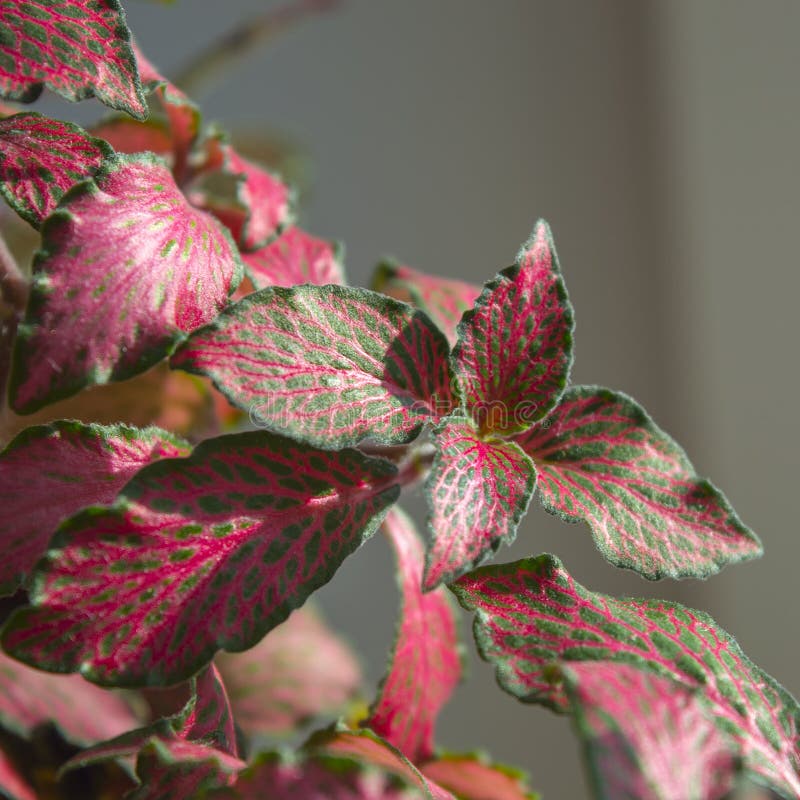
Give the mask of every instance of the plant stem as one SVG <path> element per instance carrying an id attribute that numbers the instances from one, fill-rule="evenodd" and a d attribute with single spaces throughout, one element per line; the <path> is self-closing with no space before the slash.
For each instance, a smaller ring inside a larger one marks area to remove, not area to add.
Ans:
<path id="1" fill-rule="evenodd" d="M 258 45 L 281 33 L 296 23 L 313 14 L 327 12 L 340 4 L 341 0 L 295 0 L 276 9 L 272 9 L 241 24 L 193 58 L 187 66 L 176 77 L 175 84 L 191 94 L 211 77 L 217 78 L 225 67 L 230 67 L 235 61 L 244 57 Z"/>

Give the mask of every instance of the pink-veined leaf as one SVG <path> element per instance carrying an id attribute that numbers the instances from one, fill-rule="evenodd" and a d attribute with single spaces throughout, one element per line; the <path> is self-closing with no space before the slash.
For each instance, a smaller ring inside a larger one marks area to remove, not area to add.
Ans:
<path id="1" fill-rule="evenodd" d="M 105 142 L 90 136 L 78 126 L 33 113 L 16 114 L 0 121 L 0 192 L 12 208 L 36 228 L 54 209 L 63 196 L 73 185 L 94 175 L 105 160 L 114 154 Z"/>
<path id="2" fill-rule="evenodd" d="M 4 33 L 0 42 L 0 94 L 7 98 L 27 103 L 36 100 L 45 86 L 71 101 L 77 101 L 93 96 L 108 106 L 142 119 L 148 115 L 123 10 L 116 0 L 0 0 L 0 29 Z"/>
<path id="3" fill-rule="evenodd" d="M 9 756 L 0 749 L 0 793 L 9 800 L 38 800 L 36 793 L 23 777 Z"/>
<path id="4" fill-rule="evenodd" d="M 4 512 L 0 526 L 0 535 L 4 556 L 0 569 L 0 594 L 12 594 L 21 586 L 39 558 L 43 556 L 51 537 L 61 521 L 88 505 L 110 503 L 119 491 L 138 470 L 155 460 L 183 456 L 189 452 L 189 445 L 164 431 L 154 428 L 140 430 L 122 425 L 113 426 L 87 425 L 71 421 L 59 421 L 51 424 L 28 428 L 17 436 L 0 455 L 0 504 Z"/>
<path id="5" fill-rule="evenodd" d="M 179 739 L 166 741 L 154 737 L 144 745 L 137 758 L 136 773 L 141 786 L 125 796 L 125 800 L 197 800 L 211 790 L 234 783 L 240 770 L 244 768 L 245 763 L 236 757 L 204 744 Z"/>
<path id="6" fill-rule="evenodd" d="M 436 430 L 437 452 L 426 483 L 431 539 L 427 554 L 424 584 L 426 590 L 453 580 L 482 561 L 502 544 L 513 542 L 519 522 L 526 511 L 536 483 L 536 473 L 532 461 L 515 443 L 496 438 L 488 439 L 480 435 L 471 421 L 463 417 L 453 416 L 444 421 Z"/>
<path id="7" fill-rule="evenodd" d="M 439 712 L 450 697 L 461 677 L 460 647 L 458 639 L 454 610 L 444 587 L 423 595 L 421 586 L 424 562 L 424 547 L 410 519 L 398 509 L 390 509 L 383 526 L 395 551 L 402 598 L 401 615 L 392 659 L 378 696 L 364 725 L 396 747 L 414 763 L 430 758 L 434 752 L 434 729 Z"/>
<path id="8" fill-rule="evenodd" d="M 342 249 L 340 245 L 312 236 L 298 227 L 290 226 L 275 241 L 253 252 L 243 252 L 242 257 L 255 288 L 260 289 L 269 286 L 290 286 L 309 283 L 318 285 L 346 283 L 342 261 Z"/>
<path id="9" fill-rule="evenodd" d="M 313 735 L 304 747 L 307 752 L 351 758 L 361 763 L 371 765 L 385 772 L 389 772 L 418 789 L 430 800 L 455 800 L 452 794 L 424 776 L 403 752 L 369 729 L 351 730 L 340 723 Z"/>
<path id="10" fill-rule="evenodd" d="M 644 410 L 626 395 L 595 387 L 576 387 L 568 390 L 546 423 L 518 436 L 515 440 L 536 463 L 540 499 L 547 510 L 569 521 L 585 521 L 591 528 L 596 544 L 606 559 L 618 566 L 629 568 L 650 579 L 709 576 L 725 565 L 759 556 L 763 550 L 757 537 L 741 522 L 725 497 L 710 482 L 698 478 L 683 450 L 652 422 Z"/>
<path id="11" fill-rule="evenodd" d="M 196 744 L 232 758 L 239 758 L 232 712 L 225 688 L 215 667 L 211 664 L 189 682 L 189 698 L 182 708 L 175 714 L 157 719 L 144 727 L 135 728 L 85 749 L 70 759 L 62 768 L 64 772 L 109 761 L 138 755 L 150 742 L 156 740 L 163 743 L 184 742 Z M 72 680 L 76 680 L 78 676 L 68 676 Z M 99 690 L 83 682 L 95 691 Z"/>
<path id="12" fill-rule="evenodd" d="M 525 430 L 542 418 L 555 406 L 565 388 L 572 359 L 573 314 L 560 272 L 551 233 L 546 223 L 540 220 L 528 242 L 522 247 L 515 265 L 503 271 L 485 287 L 473 310 L 467 311 L 458 326 L 458 340 L 453 353 L 453 364 L 467 410 L 482 430 L 504 435 Z"/>
<path id="13" fill-rule="evenodd" d="M 382 770 L 373 765 L 348 757 L 315 754 L 291 761 L 277 754 L 266 753 L 258 756 L 253 764 L 240 773 L 233 787 L 212 792 L 208 799 L 219 800 L 325 800 L 422 800 L 426 795 L 394 772 Z"/>
<path id="14" fill-rule="evenodd" d="M 269 243 L 286 226 L 291 223 L 293 217 L 291 192 L 287 185 L 271 172 L 243 157 L 228 143 L 217 144 L 220 153 L 218 173 L 235 178 L 237 187 L 235 204 L 220 204 L 212 196 L 199 192 L 192 200 L 217 216 L 228 228 L 243 251 L 255 251 Z"/>
<path id="15" fill-rule="evenodd" d="M 796 700 L 779 684 L 750 661 L 730 635 L 717 626 L 708 615 L 671 602 L 656 600 L 617 599 L 588 590 L 576 582 L 553 555 L 543 555 L 538 558 L 481 568 L 461 579 L 452 587 L 464 608 L 476 612 L 475 637 L 481 656 L 495 666 L 500 687 L 523 700 L 565 710 L 566 704 L 563 688 L 548 679 L 549 665 L 554 661 L 605 661 L 635 665 L 691 687 L 698 687 L 710 718 L 734 745 L 746 769 L 787 797 L 800 796 L 798 741 L 799 708 Z"/>
<path id="16" fill-rule="evenodd" d="M 189 157 L 200 133 L 202 120 L 199 108 L 189 99 L 187 95 L 164 77 L 141 52 L 135 45 L 134 50 L 142 82 L 149 91 L 153 91 L 158 99 L 168 123 L 170 144 L 170 162 L 176 181 L 181 184 L 189 175 Z"/>
<path id="17" fill-rule="evenodd" d="M 17 610 L 4 628 L 4 648 L 20 659 L 44 669 L 65 672 L 80 670 L 90 681 L 106 685 L 168 685 L 184 680 L 208 663 L 218 649 L 241 650 L 252 646 L 331 577 L 343 560 L 373 533 L 399 492 L 396 469 L 386 460 L 367 457 L 355 450 L 321 451 L 260 430 L 202 441 L 188 458 L 159 461 L 139 472 L 118 497 L 114 506 L 89 508 L 66 521 L 56 535 L 46 560 L 41 562 L 31 594 L 32 606 Z"/>
<path id="18" fill-rule="evenodd" d="M 218 654 L 216 661 L 229 695 L 237 724 L 246 735 L 290 734 L 312 717 L 340 712 L 355 695 L 362 683 L 361 671 L 355 654 L 324 622 L 313 607 L 307 604 L 302 608 L 295 610 L 287 620 L 273 630 L 256 646 L 242 653 Z"/>
<path id="19" fill-rule="evenodd" d="M 484 756 L 473 754 L 445 754 L 418 766 L 425 777 L 452 793 L 461 800 L 539 800 L 539 796 L 528 787 L 526 775 L 518 770 L 489 762 Z"/>
<path id="20" fill-rule="evenodd" d="M 105 141 L 113 147 L 116 152 L 127 154 L 135 154 L 150 151 L 170 161 L 173 156 L 173 144 L 172 137 L 167 127 L 162 121 L 151 118 L 143 122 L 136 121 L 126 116 L 121 115 L 105 119 L 90 129 L 90 133 L 94 136 Z"/>
<path id="21" fill-rule="evenodd" d="M 321 447 L 335 448 L 354 445 L 368 436 L 386 445 L 413 440 L 424 424 L 448 413 L 452 404 L 447 342 L 441 333 L 422 312 L 371 291 L 346 287 L 309 285 L 289 288 L 273 287 L 259 291 L 228 307 L 214 322 L 193 334 L 172 356 L 171 366 L 211 377 L 217 387 L 236 405 L 249 410 L 253 423 Z"/>
<path id="22" fill-rule="evenodd" d="M 457 338 L 457 326 L 465 312 L 473 307 L 482 290 L 482 287 L 458 280 L 429 275 L 406 266 L 387 261 L 379 264 L 372 282 L 372 288 L 379 292 L 412 305 L 425 311 L 444 333 L 451 345 L 455 345 Z"/>
<path id="23" fill-rule="evenodd" d="M 242 264 L 229 236 L 211 216 L 189 206 L 164 163 L 152 155 L 117 156 L 93 180 L 77 185 L 42 226 L 42 248 L 35 260 L 31 297 L 24 322 L 19 325 L 11 377 L 12 408 L 19 413 L 30 413 L 55 400 L 70 396 L 86 386 L 127 378 L 144 371 L 166 355 L 185 334 L 215 318 L 242 277 Z"/>
<path id="24" fill-rule="evenodd" d="M 669 679 L 627 664 L 600 661 L 571 663 L 561 670 L 576 728 L 582 740 L 589 774 L 597 800 L 720 800 L 732 791 L 738 770 L 737 760 L 723 734 L 708 717 L 697 691 Z"/>
<path id="25" fill-rule="evenodd" d="M 138 724 L 139 720 L 127 703 L 116 694 L 97 688 L 76 675 L 53 675 L 32 669 L 0 652 L 0 727 L 26 739 L 40 726 L 52 723 L 58 728 L 68 742 L 79 745 L 85 745 L 116 736 Z"/>

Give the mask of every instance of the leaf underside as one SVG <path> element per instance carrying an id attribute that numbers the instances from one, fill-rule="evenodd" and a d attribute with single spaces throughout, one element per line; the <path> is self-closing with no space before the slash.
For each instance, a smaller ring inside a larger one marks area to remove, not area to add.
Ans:
<path id="1" fill-rule="evenodd" d="M 93 96 L 108 106 L 142 119 L 148 116 L 123 11 L 117 0 L 13 0 L 0 0 L 0 93 L 4 97 L 26 103 L 36 100 L 45 86 L 74 102 Z"/>
<path id="2" fill-rule="evenodd" d="M 11 383 L 11 403 L 17 413 L 30 413 L 55 400 L 70 396 L 86 386 L 132 377 L 162 359 L 186 333 L 215 318 L 242 277 L 242 264 L 226 232 L 208 215 L 189 206 L 163 162 L 153 156 L 118 156 L 92 181 L 76 185 L 42 227 L 43 248 L 35 258 L 31 298 L 17 337 Z"/>
<path id="3" fill-rule="evenodd" d="M 46 560 L 40 564 L 31 597 L 32 606 L 18 610 L 6 626 L 3 640 L 6 650 L 22 660 L 51 671 L 79 671 L 91 681 L 106 685 L 168 685 L 184 680 L 208 663 L 217 649 L 238 650 L 249 648 L 331 577 L 342 561 L 373 533 L 399 492 L 394 466 L 382 459 L 372 459 L 352 450 L 333 452 L 318 450 L 260 431 L 224 436 L 201 443 L 189 458 L 163 460 L 141 470 L 120 494 L 114 506 L 88 508 L 62 524 Z"/>
<path id="4" fill-rule="evenodd" d="M 572 360 L 573 314 L 560 273 L 551 233 L 546 223 L 540 221 L 519 254 L 517 264 L 503 271 L 485 287 L 474 308 L 465 313 L 458 327 L 458 341 L 453 352 L 453 365 L 467 410 L 480 429 L 504 435 L 525 430 L 542 418 L 554 407 L 564 390 Z"/>
<path id="5" fill-rule="evenodd" d="M 419 767 L 424 776 L 455 795 L 460 800 L 539 800 L 539 795 L 532 791 L 527 784 L 527 776 L 515 769 L 491 763 L 480 755 L 468 754 L 464 755 L 452 754 L 445 754 L 423 764 Z"/>
<path id="6" fill-rule="evenodd" d="M 43 116 L 37 113 L 20 113 L 0 120 L 0 192 L 12 208 L 23 218 L 37 228 L 54 209 L 65 193 L 75 184 L 92 176 L 112 152 L 104 142 L 90 136 L 78 126 Z"/>
<path id="7" fill-rule="evenodd" d="M 669 679 L 627 664 L 599 661 L 571 663 L 562 670 L 576 728 L 583 742 L 588 769 L 597 800 L 722 800 L 733 788 L 739 766 L 723 734 L 708 717 L 696 692 Z"/>
<path id="8" fill-rule="evenodd" d="M 451 581 L 481 562 L 502 543 L 513 542 L 519 522 L 526 511 L 535 486 L 536 474 L 530 458 L 513 442 L 482 437 L 471 422 L 463 417 L 453 416 L 444 421 L 436 430 L 437 453 L 426 483 L 431 541 L 428 551 L 424 580 L 425 590 Z"/>
<path id="9" fill-rule="evenodd" d="M 481 656 L 495 666 L 500 687 L 526 702 L 538 702 L 563 711 L 566 705 L 563 689 L 548 679 L 548 665 L 554 661 L 604 661 L 636 666 L 693 688 L 698 686 L 710 719 L 736 747 L 746 770 L 787 797 L 800 795 L 798 744 L 799 707 L 794 697 L 747 658 L 733 639 L 706 615 L 675 603 L 658 600 L 618 600 L 586 589 L 575 581 L 554 556 L 545 555 L 509 564 L 484 567 L 461 579 L 453 588 L 464 608 L 476 612 L 475 636 Z"/>
<path id="10" fill-rule="evenodd" d="M 172 367 L 207 375 L 234 404 L 249 411 L 252 423 L 320 447 L 334 448 L 354 445 L 368 437 L 387 444 L 406 442 L 417 435 L 424 424 L 448 412 L 452 402 L 446 340 L 425 315 L 408 306 L 367 290 L 335 286 L 305 286 L 290 288 L 270 287 L 247 297 L 225 310 L 212 324 L 194 333 L 171 358 Z"/>
<path id="11" fill-rule="evenodd" d="M 391 509 L 384 523 L 384 528 L 394 548 L 402 597 L 401 617 L 390 667 L 365 725 L 397 748 L 414 763 L 430 758 L 434 752 L 434 729 L 439 712 L 450 697 L 461 677 L 460 648 L 458 640 L 454 610 L 444 587 L 423 595 L 421 587 L 424 559 L 424 546 L 410 519 L 398 509 Z"/>
<path id="12" fill-rule="evenodd" d="M 759 556 L 763 550 L 756 536 L 743 525 L 724 496 L 709 482 L 698 478 L 689 460 L 677 444 L 654 424 L 641 407 L 627 396 L 596 387 L 576 387 L 569 390 L 544 424 L 516 437 L 516 441 L 536 463 L 539 496 L 547 510 L 569 521 L 585 521 L 591 527 L 597 547 L 613 565 L 633 569 L 647 578 L 705 577 L 718 571 L 724 565 Z"/>
<path id="13" fill-rule="evenodd" d="M 189 446 L 172 435 L 154 428 L 140 430 L 122 425 L 114 426 L 86 425 L 77 422 L 61 421 L 47 425 L 31 427 L 16 437 L 0 455 L 0 505 L 4 511 L 0 524 L 0 535 L 4 556 L 0 569 L 0 594 L 11 594 L 24 583 L 39 558 L 44 555 L 51 537 L 61 521 L 88 505 L 110 503 L 118 492 L 139 469 L 158 459 L 178 457 L 189 453 Z"/>

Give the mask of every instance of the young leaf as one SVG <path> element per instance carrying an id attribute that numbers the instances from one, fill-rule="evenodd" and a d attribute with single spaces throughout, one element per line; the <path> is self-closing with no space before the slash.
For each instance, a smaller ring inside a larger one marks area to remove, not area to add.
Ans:
<path id="1" fill-rule="evenodd" d="M 322 755 L 311 755 L 299 762 L 289 762 L 277 754 L 266 753 L 257 757 L 253 764 L 239 774 L 234 787 L 213 792 L 209 796 L 209 800 L 264 800 L 267 796 L 271 800 L 423 800 L 424 794 L 396 775 L 351 758 Z"/>
<path id="2" fill-rule="evenodd" d="M 20 413 L 30 413 L 89 385 L 127 378 L 143 371 L 166 355 L 183 335 L 214 318 L 242 277 L 242 264 L 226 232 L 210 216 L 189 206 L 163 162 L 151 155 L 116 157 L 94 179 L 76 186 L 42 227 L 43 248 L 36 256 L 32 292 L 25 319 L 19 327 L 11 379 L 11 406 Z"/>
<path id="3" fill-rule="evenodd" d="M 168 685 L 184 680 L 208 663 L 217 649 L 240 650 L 251 647 L 332 576 L 343 560 L 376 530 L 387 507 L 397 498 L 396 469 L 387 461 L 367 457 L 355 450 L 320 451 L 262 431 L 224 436 L 201 443 L 188 458 L 161 461 L 140 471 L 121 493 L 114 506 L 89 508 L 62 524 L 46 560 L 41 565 L 30 597 L 34 607 L 19 609 L 6 625 L 3 643 L 8 652 L 43 669 L 65 672 L 80 670 L 91 681 L 107 685 Z"/>
<path id="4" fill-rule="evenodd" d="M 479 434 L 470 420 L 453 415 L 436 429 L 437 452 L 426 483 L 431 539 L 425 568 L 424 587 L 427 591 L 442 583 L 450 582 L 482 561 L 501 544 L 513 542 L 519 522 L 526 511 L 536 483 L 536 473 L 532 461 L 515 443 L 499 439 L 487 439 Z"/>
<path id="5" fill-rule="evenodd" d="M 563 689 L 547 679 L 548 665 L 555 660 L 602 661 L 634 665 L 700 690 L 711 719 L 735 746 L 747 770 L 788 797 L 800 794 L 800 775 L 798 771 L 798 726 L 800 711 L 796 700 L 779 684 L 750 661 L 729 634 L 719 628 L 707 614 L 662 600 L 619 600 L 587 590 L 575 581 L 554 556 L 545 555 L 515 563 L 482 568 L 461 579 L 453 588 L 463 607 L 476 612 L 475 636 L 481 656 L 495 666 L 500 687 L 523 700 L 562 709 L 566 706 Z"/>
<path id="6" fill-rule="evenodd" d="M 697 691 L 632 665 L 601 661 L 571 663 L 561 671 L 578 733 L 582 739 L 590 778 L 597 799 L 616 798 L 620 800 L 720 800 L 732 790 L 738 768 L 737 762 L 725 737 L 709 718 Z"/>
<path id="7" fill-rule="evenodd" d="M 388 261 L 379 264 L 372 282 L 372 288 L 376 291 L 412 305 L 426 312 L 444 333 L 451 345 L 455 345 L 457 338 L 457 326 L 464 312 L 472 308 L 482 291 L 481 287 L 461 281 L 429 275 L 396 263 Z"/>
<path id="8" fill-rule="evenodd" d="M 540 496 L 545 509 L 569 521 L 587 521 L 598 547 L 610 563 L 635 570 L 648 579 L 694 577 L 705 577 L 716 572 L 724 565 L 759 556 L 763 550 L 757 538 L 739 519 L 724 496 L 709 482 L 698 478 L 685 453 L 653 423 L 644 410 L 627 396 L 596 387 L 570 388 L 546 423 L 514 439 L 536 463 Z"/>
<path id="9" fill-rule="evenodd" d="M 138 724 L 138 719 L 129 706 L 117 695 L 93 686 L 78 676 L 51 675 L 30 668 L 0 653 L 0 728 L 27 739 L 41 726 L 52 723 L 57 727 L 68 742 L 78 745 L 85 745 L 116 736 Z"/>
<path id="10" fill-rule="evenodd" d="M 111 502 L 118 492 L 139 469 L 158 459 L 179 457 L 189 452 L 189 445 L 164 431 L 153 428 L 141 430 L 121 425 L 116 426 L 84 425 L 78 422 L 60 421 L 51 424 L 28 428 L 16 437 L 0 455 L 0 503 L 4 511 L 0 527 L 4 558 L 0 568 L 0 594 L 12 594 L 21 586 L 39 558 L 45 553 L 49 540 L 61 521 L 85 506 Z"/>
<path id="11" fill-rule="evenodd" d="M 368 729 L 352 731 L 339 724 L 313 735 L 304 747 L 306 752 L 350 758 L 394 775 L 408 784 L 419 789 L 428 800 L 456 800 L 450 793 L 422 774 L 400 750 Z"/>
<path id="12" fill-rule="evenodd" d="M 218 388 L 235 404 L 250 411 L 252 421 L 259 425 L 320 447 L 336 448 L 354 445 L 367 437 L 389 444 L 407 442 L 415 437 L 425 423 L 447 413 L 452 405 L 447 341 L 426 316 L 406 305 L 366 290 L 334 286 L 308 286 L 288 288 L 272 287 L 253 294 L 226 309 L 214 322 L 193 334 L 171 358 L 172 367 L 210 376 Z"/>
<path id="13" fill-rule="evenodd" d="M 291 223 L 293 217 L 291 192 L 285 183 L 264 168 L 244 158 L 229 144 L 210 140 L 207 144 L 207 162 L 204 168 L 208 175 L 218 175 L 233 177 L 237 183 L 235 203 L 222 202 L 211 194 L 199 189 L 192 193 L 192 202 L 212 213 L 227 226 L 243 251 L 254 251 L 263 247 Z"/>
<path id="14" fill-rule="evenodd" d="M 27 103 L 36 100 L 45 86 L 71 101 L 77 101 L 94 96 L 109 107 L 123 111 L 143 120 L 148 115 L 123 12 L 118 0 L 39 0 L 35 3 L 23 3 L 18 0 L 0 0 L 0 30 L 4 31 L 0 45 L 0 96 Z"/>
<path id="15" fill-rule="evenodd" d="M 450 697 L 461 677 L 461 666 L 454 610 L 443 587 L 424 595 L 421 590 L 424 556 L 424 547 L 410 519 L 398 509 L 391 509 L 386 517 L 384 528 L 395 550 L 402 597 L 401 617 L 391 664 L 365 725 L 397 748 L 414 763 L 430 758 L 434 752 L 434 729 L 439 712 Z"/>
<path id="16" fill-rule="evenodd" d="M 22 217 L 36 227 L 52 212 L 65 193 L 75 184 L 94 175 L 105 159 L 113 155 L 111 148 L 104 142 L 90 136 L 78 126 L 43 116 L 37 113 L 20 113 L 0 120 L 0 192 L 11 207 Z"/>
<path id="17" fill-rule="evenodd" d="M 531 791 L 527 784 L 527 776 L 515 769 L 491 763 L 484 756 L 471 754 L 466 755 L 446 754 L 420 765 L 420 769 L 424 776 L 455 795 L 460 800 L 539 800 L 539 795 Z"/>
<path id="18" fill-rule="evenodd" d="M 466 312 L 458 328 L 458 340 L 453 353 L 453 364 L 467 409 L 482 430 L 504 435 L 525 430 L 542 418 L 556 405 L 566 385 L 572 358 L 573 314 L 560 273 L 557 258 L 550 231 L 546 223 L 541 220 L 519 254 L 517 264 L 503 271 L 485 287 L 473 310 Z"/>
<path id="19" fill-rule="evenodd" d="M 219 654 L 216 661 L 229 695 L 237 724 L 246 735 L 290 734 L 309 719 L 315 716 L 340 712 L 361 686 L 362 676 L 355 654 L 325 624 L 313 607 L 307 604 L 302 608 L 295 610 L 288 619 L 269 633 L 259 644 L 243 653 Z"/>
<path id="20" fill-rule="evenodd" d="M 281 286 L 286 287 L 302 284 L 346 284 L 342 260 L 342 249 L 340 245 L 312 236 L 296 226 L 288 228 L 272 243 L 253 252 L 243 253 L 242 257 L 255 288 L 260 289 L 269 286 Z"/>

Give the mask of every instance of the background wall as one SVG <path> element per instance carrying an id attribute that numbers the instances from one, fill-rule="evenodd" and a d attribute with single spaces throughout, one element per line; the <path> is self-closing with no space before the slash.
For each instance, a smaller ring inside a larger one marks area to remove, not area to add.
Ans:
<path id="1" fill-rule="evenodd" d="M 498 0 L 349 0 L 337 14 L 317 18 L 247 59 L 197 97 L 209 115 L 235 130 L 253 132 L 276 126 L 300 140 L 314 161 L 313 191 L 306 199 L 304 223 L 315 233 L 346 241 L 351 282 L 364 284 L 378 258 L 389 253 L 429 271 L 481 282 L 511 261 L 538 215 L 551 221 L 578 323 L 575 380 L 619 388 L 638 398 L 686 447 L 699 469 L 724 488 L 743 518 L 763 536 L 767 554 L 761 563 L 729 568 L 709 583 L 649 584 L 603 563 L 583 526 L 565 526 L 534 507 L 513 546 L 498 553 L 503 561 L 548 550 L 557 552 L 572 572 L 588 586 L 616 593 L 673 597 L 706 608 L 741 641 L 747 653 L 791 688 L 800 689 L 793 585 L 800 548 L 792 521 L 800 428 L 795 413 L 798 274 L 795 238 L 800 208 L 797 151 L 800 5 L 792 0 L 761 0 L 758 6 L 745 0 Z M 566 722 L 539 708 L 522 706 L 496 689 L 489 667 L 473 662 L 470 677 L 443 718 L 439 741 L 450 749 L 481 747 L 532 772 L 532 784 L 552 799 L 586 796 L 576 748 Z M 329 617 L 362 649 L 371 681 L 379 679 L 393 633 L 396 604 L 388 548 L 377 538 L 351 559 L 321 596 Z M 236 21 L 265 8 L 264 0 L 182 0 L 167 8 L 129 0 L 129 20 L 146 51 L 168 74 Z"/>

